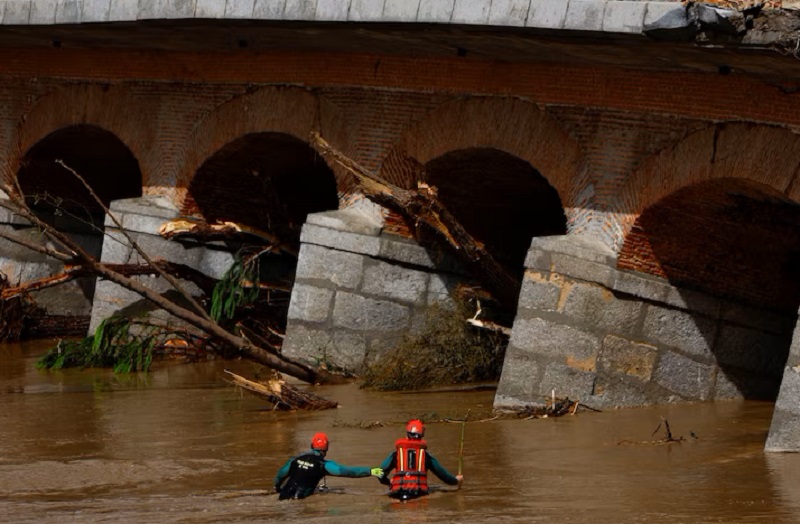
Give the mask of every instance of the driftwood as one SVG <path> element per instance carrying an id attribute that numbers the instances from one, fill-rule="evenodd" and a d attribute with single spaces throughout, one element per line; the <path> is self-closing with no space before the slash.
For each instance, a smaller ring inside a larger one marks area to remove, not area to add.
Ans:
<path id="1" fill-rule="evenodd" d="M 509 337 L 511 336 L 511 329 L 491 321 L 486 320 L 482 320 L 478 318 L 483 312 L 481 305 L 480 300 L 476 300 L 477 306 L 477 310 L 473 317 L 466 320 L 467 323 L 475 327 L 496 332 Z"/>
<path id="2" fill-rule="evenodd" d="M 203 221 L 189 218 L 179 218 L 163 223 L 159 230 L 159 234 L 166 239 L 175 240 L 183 238 L 191 238 L 206 241 L 237 238 L 247 235 L 258 238 L 268 243 L 273 251 L 281 251 L 294 256 L 298 256 L 298 251 L 284 242 L 272 233 L 248 226 L 227 221 L 217 224 L 209 224 Z"/>
<path id="3" fill-rule="evenodd" d="M 420 182 L 417 190 L 404 189 L 393 185 L 368 170 L 333 147 L 315 132 L 311 138 L 324 155 L 330 157 L 353 175 L 367 198 L 400 214 L 414 224 L 428 226 L 445 245 L 470 269 L 473 274 L 493 295 L 499 302 L 512 309 L 516 303 L 522 280 L 510 272 L 491 255 L 480 242 L 473 238 L 437 198 L 435 188 Z M 419 164 L 417 174 L 418 180 L 424 180 L 424 168 Z"/>
<path id="4" fill-rule="evenodd" d="M 224 370 L 231 378 L 231 382 L 236 386 L 248 391 L 273 404 L 273 409 L 285 411 L 294 410 L 319 410 L 330 409 L 338 407 L 338 403 L 325 399 L 314 394 L 302 391 L 288 384 L 279 378 L 275 378 L 266 382 L 254 381 L 247 379 L 228 370 Z"/>
<path id="5" fill-rule="evenodd" d="M 95 275 L 91 270 L 81 265 L 65 266 L 63 271 L 57 274 L 24 282 L 16 286 L 4 288 L 0 293 L 0 299 L 5 300 L 28 293 L 59 285 L 78 278 Z M 181 279 L 188 280 L 194 283 L 207 294 L 212 293 L 216 280 L 186 265 L 158 260 L 154 262 L 161 270 Z M 158 274 L 157 270 L 149 264 L 106 264 L 109 268 L 123 275 L 130 276 Z"/>
<path id="6" fill-rule="evenodd" d="M 0 300 L 0 340 L 6 341 L 17 340 L 21 337 L 25 327 L 26 319 L 34 317 L 38 314 L 38 309 L 34 303 L 26 296 L 17 295 L 7 299 Z M 9 283 L 7 277 L 2 273 L 0 273 L 0 287 L 3 295 L 9 287 Z"/>
<path id="7" fill-rule="evenodd" d="M 641 441 L 624 440 L 619 442 L 619 445 L 627 445 L 650 446 L 676 443 L 680 443 L 685 440 L 683 436 L 674 437 L 671 431 L 668 420 L 661 416 L 661 421 L 651 435 L 651 437 L 655 435 L 662 426 L 664 426 L 664 437 L 660 439 Z M 697 438 L 695 434 L 691 433 L 693 438 Z"/>

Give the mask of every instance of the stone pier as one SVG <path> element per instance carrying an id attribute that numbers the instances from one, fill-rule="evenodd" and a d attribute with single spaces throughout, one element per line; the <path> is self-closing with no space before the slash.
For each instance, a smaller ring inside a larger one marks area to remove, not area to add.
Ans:
<path id="1" fill-rule="evenodd" d="M 429 308 L 435 304 L 447 307 L 452 305 L 450 291 L 464 276 L 453 259 L 439 256 L 402 237 L 381 235 L 381 219 L 373 208 L 356 208 L 309 215 L 301 236 L 302 245 L 289 310 L 287 330 L 283 351 L 288 356 L 352 372 L 362 371 L 365 361 L 396 344 L 406 335 L 422 327 Z"/>
<path id="2" fill-rule="evenodd" d="M 800 324 L 795 329 L 793 340 L 783 373 L 781 387 L 776 404 L 767 441 L 765 447 L 766 451 L 781 452 L 797 452 L 800 441 Z"/>
<path id="3" fill-rule="evenodd" d="M 143 197 L 114 201 L 109 209 L 130 236 L 149 257 L 184 264 L 217 279 L 223 276 L 233 261 L 232 249 L 221 243 L 207 243 L 194 245 L 166 240 L 158 234 L 162 224 L 179 216 L 179 210 L 168 200 L 161 197 Z M 91 312 L 90 333 L 96 328 L 102 320 L 116 314 L 122 314 L 133 317 L 148 313 L 168 319 L 176 320 L 139 295 L 107 280 L 98 280 Z M 130 264 L 145 262 L 112 220 L 107 217 L 101 259 L 105 263 Z M 143 281 L 152 289 L 181 303 L 182 299 L 174 288 L 163 277 L 153 276 L 132 277 Z M 181 284 L 191 295 L 198 296 L 200 292 L 193 283 L 181 280 Z"/>
<path id="4" fill-rule="evenodd" d="M 744 398 L 775 398 L 792 339 L 796 316 L 787 317 L 714 296 L 676 287 L 661 278 L 615 269 L 615 256 L 599 243 L 567 236 L 534 239 L 526 260 L 526 271 L 509 347 L 495 401 L 495 408 L 510 408 L 541 403 L 552 391 L 595 407 L 631 406 L 680 401 Z M 796 419 L 800 410 L 787 408 L 787 413 Z M 798 374 L 787 368 L 785 382 Z"/>

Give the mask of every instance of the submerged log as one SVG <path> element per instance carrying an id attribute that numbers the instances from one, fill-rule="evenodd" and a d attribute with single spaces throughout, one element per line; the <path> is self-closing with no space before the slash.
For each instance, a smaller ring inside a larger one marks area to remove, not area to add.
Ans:
<path id="1" fill-rule="evenodd" d="M 236 386 L 248 391 L 272 404 L 275 410 L 289 411 L 296 410 L 319 410 L 330 409 L 338 407 L 338 403 L 323 398 L 311 393 L 302 391 L 288 384 L 283 380 L 277 377 L 266 382 L 253 381 L 227 370 L 223 370 L 231 377 L 230 381 Z"/>
<path id="2" fill-rule="evenodd" d="M 499 302 L 512 309 L 515 307 L 521 284 L 521 279 L 512 274 L 490 254 L 480 242 L 470 235 L 460 223 L 436 197 L 436 188 L 420 182 L 417 190 L 404 189 L 393 185 L 368 170 L 333 147 L 320 136 L 314 132 L 312 140 L 326 156 L 330 157 L 353 175 L 367 198 L 400 214 L 412 223 L 426 226 L 436 234 L 436 238 L 448 247 L 483 284 Z M 424 180 L 424 169 L 420 164 L 417 175 L 419 180 Z"/>

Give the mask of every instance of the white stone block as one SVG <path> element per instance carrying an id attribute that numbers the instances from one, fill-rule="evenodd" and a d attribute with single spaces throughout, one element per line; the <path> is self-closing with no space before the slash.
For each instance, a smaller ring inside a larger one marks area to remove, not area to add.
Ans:
<path id="1" fill-rule="evenodd" d="M 527 27 L 531 27 L 553 29 L 559 29 L 563 28 L 566 16 L 568 5 L 568 0 L 531 0 L 526 25 Z"/>
<path id="2" fill-rule="evenodd" d="M 350 0 L 317 0 L 314 19 L 318 21 L 347 21 L 348 13 L 350 6 Z"/>
<path id="3" fill-rule="evenodd" d="M 605 2 L 599 2 L 596 0 L 570 0 L 564 25 L 565 29 L 579 30 L 584 31 L 601 31 L 603 26 L 603 21 Z"/>
<path id="4" fill-rule="evenodd" d="M 194 18 L 196 7 L 196 0 L 140 0 L 138 6 L 137 19 L 173 19 Z"/>
<path id="5" fill-rule="evenodd" d="M 109 18 L 111 0 L 83 0 L 82 19 L 83 22 L 106 22 Z"/>
<path id="6" fill-rule="evenodd" d="M 452 23 L 473 24 L 477 25 L 486 24 L 492 2 L 476 0 L 455 0 L 451 22 Z"/>
<path id="7" fill-rule="evenodd" d="M 353 21 L 386 21 L 383 15 L 384 7 L 384 0 L 351 0 L 350 9 L 348 15 L 348 20 Z"/>
<path id="8" fill-rule="evenodd" d="M 316 0 L 286 0 L 283 16 L 283 19 L 290 20 L 315 20 Z"/>
<path id="9" fill-rule="evenodd" d="M 3 20 L 3 24 L 5 25 L 28 24 L 30 19 L 31 5 L 31 0 L 7 0 L 4 2 L 5 6 L 5 10 Z"/>
<path id="10" fill-rule="evenodd" d="M 417 22 L 424 23 L 449 23 L 452 16 L 454 5 L 454 0 L 422 0 L 420 3 L 417 18 Z"/>
<path id="11" fill-rule="evenodd" d="M 253 16 L 254 19 L 259 19 L 278 20 L 283 18 L 284 11 L 286 3 L 286 0 L 256 0 L 255 2 Z"/>
<path id="12" fill-rule="evenodd" d="M 56 8 L 57 4 L 56 0 L 34 0 L 31 4 L 31 9 L 29 21 L 30 24 L 43 25 L 49 25 L 55 23 Z"/>
<path id="13" fill-rule="evenodd" d="M 136 20 L 138 12 L 138 0 L 111 0 L 108 18 L 108 21 L 117 21 Z"/>
<path id="14" fill-rule="evenodd" d="M 488 22 L 489 25 L 512 26 L 524 26 L 526 22 L 530 5 L 530 0 L 493 0 L 491 6 Z"/>
<path id="15" fill-rule="evenodd" d="M 254 9 L 254 0 L 227 0 L 225 7 L 225 18 L 244 18 L 248 19 L 252 17 Z"/>
<path id="16" fill-rule="evenodd" d="M 415 22 L 417 19 L 417 15 L 420 8 L 420 0 L 385 0 L 383 12 L 383 20 L 389 22 Z"/>
<path id="17" fill-rule="evenodd" d="M 196 0 L 169 0 L 167 7 L 166 18 L 194 18 L 194 14 L 196 9 Z"/>
<path id="18" fill-rule="evenodd" d="M 609 1 L 606 6 L 603 19 L 603 32 L 633 33 L 638 34 L 642 32 L 643 26 L 643 22 L 647 4 L 642 2 L 622 1 Z"/>
<path id="19" fill-rule="evenodd" d="M 59 0 L 56 7 L 55 20 L 55 24 L 78 24 L 82 22 L 82 5 L 80 0 Z"/>
<path id="20" fill-rule="evenodd" d="M 195 10 L 195 18 L 202 19 L 217 19 L 224 18 L 226 14 L 226 2 L 223 0 L 197 0 Z"/>

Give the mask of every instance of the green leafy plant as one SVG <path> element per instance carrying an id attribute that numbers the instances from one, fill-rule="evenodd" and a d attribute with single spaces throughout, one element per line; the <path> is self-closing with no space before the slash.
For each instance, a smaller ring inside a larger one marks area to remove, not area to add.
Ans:
<path id="1" fill-rule="evenodd" d="M 255 256 L 245 259 L 240 252 L 235 255 L 233 263 L 216 285 L 212 293 L 210 315 L 216 321 L 233 318 L 237 309 L 243 305 L 254 302 L 258 298 L 259 292 L 259 257 Z"/>
<path id="2" fill-rule="evenodd" d="M 121 317 L 113 317 L 102 321 L 93 335 L 79 340 L 62 340 L 37 362 L 37 369 L 59 369 L 73 367 L 85 367 L 113 368 L 115 373 L 128 373 L 142 371 L 148 371 L 152 363 L 156 334 L 153 329 L 139 329 L 137 333 L 131 333 L 131 321 Z"/>

